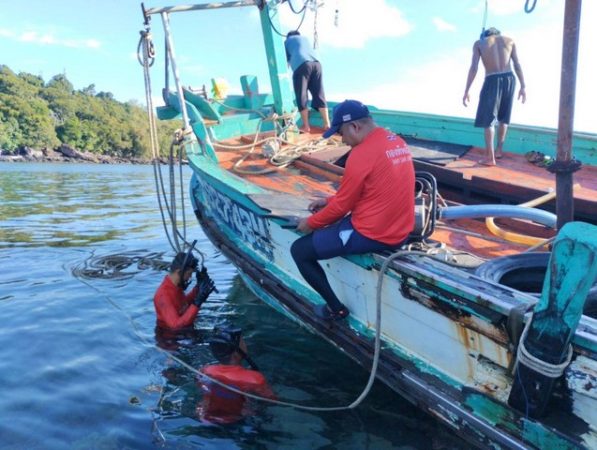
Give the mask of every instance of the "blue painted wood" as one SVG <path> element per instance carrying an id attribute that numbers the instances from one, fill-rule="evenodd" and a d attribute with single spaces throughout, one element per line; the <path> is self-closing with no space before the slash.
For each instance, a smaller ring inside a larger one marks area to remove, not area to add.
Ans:
<path id="1" fill-rule="evenodd" d="M 266 3 L 260 11 L 260 16 L 269 72 L 274 100 L 275 109 L 278 114 L 290 113 L 296 110 L 292 85 L 286 58 L 286 54 L 282 37 L 277 34 L 273 28 L 281 29 L 277 13 L 270 11 L 270 6 Z"/>
<path id="2" fill-rule="evenodd" d="M 531 355 L 550 364 L 561 364 L 566 360 L 569 348 L 582 315 L 584 305 L 589 291 L 597 277 L 597 226 L 579 222 L 572 222 L 565 225 L 559 233 L 553 248 L 540 301 L 537 303 L 524 345 Z M 526 411 L 532 417 L 541 417 L 546 410 L 556 378 L 552 378 L 519 363 L 517 367 L 517 375 L 509 399 L 509 404 L 522 411 Z"/>

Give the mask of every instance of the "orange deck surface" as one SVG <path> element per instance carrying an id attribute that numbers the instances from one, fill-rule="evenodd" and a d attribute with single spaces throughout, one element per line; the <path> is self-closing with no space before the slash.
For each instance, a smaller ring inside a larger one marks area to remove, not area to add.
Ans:
<path id="1" fill-rule="evenodd" d="M 233 172 L 249 181 L 270 190 L 314 198 L 335 193 L 341 176 L 323 168 L 312 166 L 302 161 L 294 163 L 286 168 L 274 168 L 261 153 L 260 149 L 256 149 L 240 166 L 242 172 L 272 169 L 268 174 L 252 174 Z M 466 179 L 484 179 L 504 182 L 505 180 L 513 186 L 532 186 L 536 189 L 547 192 L 551 189 L 555 189 L 555 175 L 528 162 L 525 156 L 506 152 L 495 167 L 482 166 L 477 162 L 482 156 L 482 149 L 474 148 L 462 157 L 443 167 L 461 174 Z M 444 243 L 450 247 L 469 252 L 485 258 L 522 252 L 529 247 L 500 240 L 487 231 L 483 220 L 460 220 L 447 224 L 451 227 L 465 229 L 474 233 L 490 236 L 485 238 L 438 227 L 431 238 Z M 593 201 L 597 200 L 597 167 L 584 167 L 574 174 L 575 196 Z M 233 165 L 247 153 L 247 149 L 240 150 L 216 150 L 222 168 L 232 170 Z M 534 228 L 533 233 L 541 237 L 551 237 L 554 231 Z M 319 138 L 315 129 L 313 134 L 301 134 L 299 140 L 304 141 Z M 228 145 L 244 145 L 253 138 L 226 141 Z M 522 222 L 517 225 L 524 230 L 526 224 Z"/>

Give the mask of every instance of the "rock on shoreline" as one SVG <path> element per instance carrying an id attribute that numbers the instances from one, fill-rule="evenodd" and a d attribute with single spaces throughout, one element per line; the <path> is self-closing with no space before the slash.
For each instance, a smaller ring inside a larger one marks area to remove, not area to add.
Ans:
<path id="1" fill-rule="evenodd" d="M 13 153 L 9 153 L 5 151 L 0 151 L 0 162 L 71 162 L 88 163 L 111 164 L 150 164 L 152 160 L 141 158 L 125 158 L 94 154 L 89 152 L 82 152 L 65 144 L 63 144 L 55 149 L 44 148 L 40 150 L 24 147 L 19 148 L 17 152 Z M 167 163 L 166 159 L 162 158 L 160 162 Z"/>

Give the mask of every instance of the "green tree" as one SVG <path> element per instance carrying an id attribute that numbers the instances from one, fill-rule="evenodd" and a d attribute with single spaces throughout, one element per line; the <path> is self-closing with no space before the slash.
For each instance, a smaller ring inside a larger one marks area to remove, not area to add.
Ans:
<path id="1" fill-rule="evenodd" d="M 6 66 L 0 66 L 0 125 L 2 132 L 0 136 L 0 146 L 5 149 L 13 151 L 22 146 L 43 147 L 53 147 L 59 143 L 55 131 L 51 112 L 46 101 L 38 96 L 41 87 L 38 78 L 29 74 L 22 74 L 18 76 Z"/>
<path id="2" fill-rule="evenodd" d="M 13 151 L 22 146 L 39 147 L 54 147 L 63 142 L 80 150 L 101 154 L 124 157 L 151 157 L 147 115 L 143 106 L 133 101 L 123 103 L 116 100 L 111 92 L 103 91 L 96 93 L 95 83 L 76 91 L 72 84 L 64 74 L 55 75 L 46 84 L 41 77 L 24 72 L 17 75 L 6 66 L 0 64 L 0 148 Z M 174 131 L 180 125 L 178 121 L 163 122 L 158 120 L 159 139 L 163 155 L 167 153 Z"/>

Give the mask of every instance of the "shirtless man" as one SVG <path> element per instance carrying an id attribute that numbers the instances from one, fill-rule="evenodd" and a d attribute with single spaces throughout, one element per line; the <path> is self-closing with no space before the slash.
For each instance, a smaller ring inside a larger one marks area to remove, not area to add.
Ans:
<path id="1" fill-rule="evenodd" d="M 492 27 L 484 31 L 481 39 L 475 42 L 473 49 L 473 55 L 463 98 L 465 108 L 470 100 L 469 91 L 477 72 L 479 60 L 483 62 L 486 74 L 481 93 L 475 121 L 475 127 L 484 127 L 486 153 L 484 158 L 478 162 L 483 165 L 496 166 L 496 160 L 503 156 L 503 147 L 511 114 L 512 104 L 516 82 L 512 69 L 513 68 L 520 83 L 518 99 L 525 103 L 526 97 L 524 76 L 519 62 L 515 44 L 511 38 L 501 35 L 499 30 Z M 494 125 L 497 119 L 498 125 L 498 131 L 497 146 L 494 153 Z"/>

